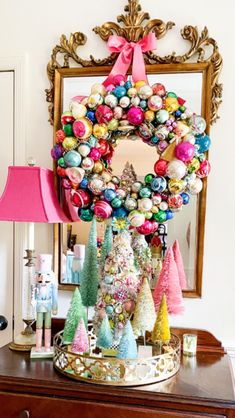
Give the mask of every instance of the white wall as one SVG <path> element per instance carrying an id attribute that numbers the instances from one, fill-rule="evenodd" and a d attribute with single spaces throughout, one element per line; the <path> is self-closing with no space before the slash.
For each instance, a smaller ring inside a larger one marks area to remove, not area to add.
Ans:
<path id="1" fill-rule="evenodd" d="M 235 66 L 233 49 L 232 14 L 230 9 L 231 1 L 225 1 L 222 8 L 211 0 L 199 0 L 194 5 L 186 0 L 180 2 L 148 0 L 142 0 L 142 7 L 153 17 L 160 18 L 165 21 L 174 20 L 178 26 L 169 33 L 168 40 L 159 41 L 158 49 L 160 54 L 175 50 L 180 53 L 187 49 L 188 44 L 180 40 L 179 29 L 188 24 L 197 25 L 200 30 L 206 25 L 209 29 L 210 35 L 216 39 L 224 60 L 224 68 L 220 81 L 224 82 L 223 103 L 220 110 L 221 118 L 211 132 L 213 143 L 210 153 L 210 159 L 213 169 L 208 182 L 207 217 L 206 224 L 203 285 L 203 296 L 201 300 L 185 300 L 186 310 L 184 316 L 172 319 L 173 325 L 208 329 L 228 346 L 235 346 L 235 328 L 234 324 L 235 312 L 235 278 L 234 271 L 235 229 L 233 217 L 235 203 L 234 190 L 234 122 L 234 70 Z M 84 57 L 92 53 L 97 57 L 106 56 L 105 44 L 92 31 L 93 27 L 108 20 L 116 20 L 116 16 L 122 12 L 127 0 L 84 2 L 71 0 L 67 3 L 61 0 L 55 2 L 43 0 L 39 2 L 24 0 L 17 2 L 13 0 L 1 0 L 0 56 L 21 55 L 25 56 L 27 61 L 27 89 L 25 99 L 27 103 L 26 126 L 27 155 L 35 155 L 38 165 L 52 166 L 49 150 L 52 144 L 52 129 L 47 121 L 48 117 L 44 91 L 49 85 L 46 73 L 46 67 L 52 49 L 58 41 L 62 32 L 68 36 L 70 32 L 81 31 L 88 35 L 88 44 L 80 50 Z M 37 245 L 41 252 L 51 250 L 52 238 L 52 228 L 40 225 L 40 235 L 45 238 Z M 60 292 L 60 315 L 65 314 L 69 301 L 69 293 Z"/>

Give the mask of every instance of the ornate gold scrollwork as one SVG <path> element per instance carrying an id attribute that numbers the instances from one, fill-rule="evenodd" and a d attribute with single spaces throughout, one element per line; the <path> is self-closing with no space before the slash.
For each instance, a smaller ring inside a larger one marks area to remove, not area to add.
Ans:
<path id="1" fill-rule="evenodd" d="M 174 52 L 167 56 L 161 57 L 153 52 L 146 52 L 144 56 L 146 64 L 183 64 L 190 60 L 190 62 L 202 62 L 211 64 L 211 115 L 210 122 L 213 123 L 219 118 L 218 113 L 218 108 L 222 101 L 222 85 L 218 81 L 219 75 L 222 68 L 222 58 L 219 52 L 217 43 L 214 39 L 209 37 L 208 29 L 205 27 L 200 34 L 197 27 L 189 26 L 185 26 L 181 31 L 182 38 L 191 44 L 189 50 L 183 55 L 178 55 Z M 128 4 L 123 10 L 128 13 L 117 16 L 117 23 L 113 22 L 106 22 L 102 26 L 98 26 L 93 29 L 101 38 L 102 40 L 107 41 L 110 35 L 115 34 L 122 36 L 129 41 L 136 42 L 153 31 L 158 39 L 164 37 L 168 30 L 174 26 L 174 22 L 169 22 L 165 23 L 159 19 L 150 20 L 149 14 L 141 11 L 141 7 L 138 0 L 128 0 Z M 47 72 L 50 84 L 50 88 L 46 90 L 46 99 L 49 104 L 49 121 L 53 125 L 54 105 L 54 82 L 55 70 L 59 68 L 70 68 L 70 59 L 76 64 L 83 67 L 94 67 L 108 65 L 112 66 L 116 59 L 117 54 L 112 54 L 103 59 L 98 59 L 92 56 L 87 60 L 81 58 L 77 53 L 78 48 L 86 43 L 87 36 L 80 32 L 75 32 L 70 35 L 68 40 L 64 34 L 60 39 L 60 44 L 55 46 L 52 51 L 51 58 L 47 66 Z M 208 47 L 212 48 L 211 54 L 206 57 Z M 63 56 L 62 63 L 58 62 Z M 149 22 L 144 24 L 145 20 Z"/>

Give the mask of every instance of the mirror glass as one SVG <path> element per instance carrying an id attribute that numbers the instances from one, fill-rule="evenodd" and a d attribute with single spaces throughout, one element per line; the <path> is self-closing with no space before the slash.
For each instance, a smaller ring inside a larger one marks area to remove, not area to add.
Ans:
<path id="1" fill-rule="evenodd" d="M 199 213 L 204 206 L 201 201 L 205 199 L 205 193 L 198 196 L 191 196 L 190 204 L 185 206 L 182 211 L 177 213 L 173 220 L 169 221 L 167 225 L 167 234 L 166 241 L 169 246 L 177 238 L 179 242 L 183 258 L 187 280 L 187 290 L 186 295 L 191 297 L 196 294 L 198 275 L 198 265 L 202 266 L 202 254 L 198 254 L 199 231 L 199 220 L 205 216 Z M 159 82 L 165 85 L 167 91 L 173 91 L 186 100 L 188 106 L 197 114 L 202 114 L 205 118 L 206 100 L 203 90 L 205 79 L 204 68 L 200 68 L 200 64 L 189 64 L 182 66 L 185 70 L 170 71 L 164 72 L 165 68 L 158 73 L 161 65 L 151 65 L 151 74 L 147 74 L 150 85 Z M 132 165 L 138 180 L 142 180 L 147 173 L 154 172 L 153 167 L 158 157 L 154 148 L 145 144 L 140 140 L 122 139 L 116 148 L 112 163 L 113 174 L 121 176 L 127 161 Z M 55 94 L 55 103 L 59 104 L 55 112 L 55 130 L 59 128 L 59 119 L 61 112 L 69 109 L 70 100 L 75 96 L 87 96 L 94 82 L 104 82 L 104 76 L 102 71 L 97 75 L 84 74 L 84 69 L 73 69 L 74 76 L 70 70 L 66 76 L 66 69 L 56 73 L 57 80 Z M 73 244 L 86 244 L 91 223 L 81 222 L 58 226 L 58 253 L 54 255 L 59 264 L 59 279 L 62 288 L 70 288 L 73 283 L 73 278 L 69 272 L 73 257 Z M 103 239 L 105 226 L 103 222 L 98 224 L 98 238 Z M 155 73 L 152 67 L 157 68 Z"/>

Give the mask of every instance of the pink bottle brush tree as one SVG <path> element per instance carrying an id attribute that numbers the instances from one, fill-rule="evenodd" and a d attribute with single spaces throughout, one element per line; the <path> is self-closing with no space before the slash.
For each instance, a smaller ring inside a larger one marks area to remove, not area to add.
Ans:
<path id="1" fill-rule="evenodd" d="M 179 278 L 181 289 L 186 289 L 187 287 L 186 277 L 184 269 L 183 261 L 182 256 L 181 254 L 178 240 L 175 240 L 175 241 L 172 248 L 173 249 L 174 257 L 177 266 Z"/>
<path id="2" fill-rule="evenodd" d="M 83 318 L 81 318 L 81 319 L 76 330 L 73 342 L 72 343 L 71 351 L 77 353 L 81 353 L 88 352 L 89 350 L 89 346 L 88 337 L 85 325 Z"/>
<path id="3" fill-rule="evenodd" d="M 178 271 L 173 252 L 172 247 L 169 247 L 166 254 L 158 280 L 156 286 L 154 290 L 153 297 L 156 311 L 158 311 L 161 303 L 162 298 L 165 292 L 167 302 L 168 314 L 179 314 L 184 311 L 181 285 L 180 284 Z"/>

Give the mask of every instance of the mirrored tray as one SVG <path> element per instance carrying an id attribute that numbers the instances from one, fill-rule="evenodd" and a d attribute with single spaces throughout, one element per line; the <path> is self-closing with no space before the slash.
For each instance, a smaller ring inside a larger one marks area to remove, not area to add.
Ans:
<path id="1" fill-rule="evenodd" d="M 71 351 L 71 347 L 64 344 L 62 340 L 63 331 L 59 332 L 54 338 L 54 360 L 53 358 L 54 367 L 61 373 L 71 378 L 97 384 L 123 386 L 132 386 L 145 385 L 162 381 L 171 377 L 179 371 L 180 363 L 180 352 L 181 348 L 179 338 L 172 334 L 170 342 L 159 346 L 148 343 L 143 346 L 143 340 L 138 340 L 138 359 L 119 359 L 115 357 L 104 356 L 100 350 L 95 347 L 95 338 L 91 326 L 89 330 L 90 348 L 90 354 L 76 354 Z"/>

